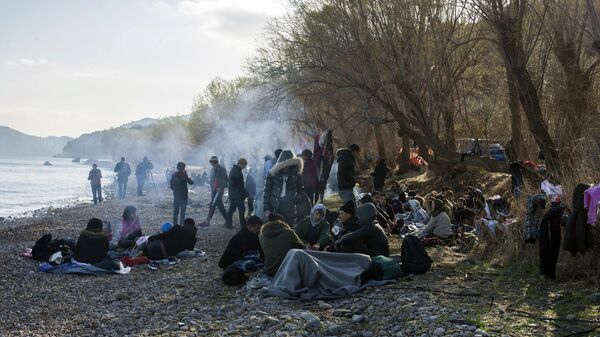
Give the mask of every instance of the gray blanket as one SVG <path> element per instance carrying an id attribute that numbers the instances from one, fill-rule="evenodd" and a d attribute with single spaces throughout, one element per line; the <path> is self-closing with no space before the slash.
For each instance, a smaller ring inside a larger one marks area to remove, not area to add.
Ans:
<path id="1" fill-rule="evenodd" d="M 369 268 L 372 262 L 369 256 L 361 254 L 337 253 L 292 249 L 287 254 L 271 284 L 265 291 L 269 295 L 295 299 L 309 300 L 338 298 L 348 296 L 361 290 L 366 286 L 386 284 L 386 281 L 370 282 L 361 286 L 361 274 Z"/>

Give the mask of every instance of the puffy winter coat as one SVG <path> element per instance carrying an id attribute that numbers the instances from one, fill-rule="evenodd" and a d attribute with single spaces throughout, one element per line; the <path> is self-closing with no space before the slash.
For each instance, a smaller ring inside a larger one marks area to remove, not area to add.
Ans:
<path id="1" fill-rule="evenodd" d="M 302 159 L 294 157 L 293 158 L 278 162 L 270 171 L 266 178 L 263 198 L 264 206 L 264 210 L 278 213 L 282 215 L 288 223 L 293 223 L 296 218 L 296 205 L 300 197 L 304 191 L 301 174 L 303 166 Z"/>
<path id="2" fill-rule="evenodd" d="M 91 264 L 99 262 L 108 256 L 109 246 L 109 241 L 107 235 L 101 230 L 90 230 L 86 229 L 81 232 L 76 244 L 74 258 L 77 262 L 87 263 Z"/>
<path id="3" fill-rule="evenodd" d="M 337 177 L 339 190 L 346 190 L 353 189 L 356 183 L 355 176 L 355 159 L 352 150 L 345 148 L 341 148 L 336 153 L 338 165 Z"/>

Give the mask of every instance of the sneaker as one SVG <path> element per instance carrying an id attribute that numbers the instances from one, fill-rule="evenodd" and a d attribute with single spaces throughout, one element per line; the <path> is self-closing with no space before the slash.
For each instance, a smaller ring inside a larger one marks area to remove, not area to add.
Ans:
<path id="1" fill-rule="evenodd" d="M 148 264 L 147 268 L 150 270 L 155 271 L 159 269 L 159 264 L 157 263 L 153 262 L 149 264 Z"/>
<path id="2" fill-rule="evenodd" d="M 179 259 L 175 257 L 170 257 L 168 260 L 168 264 L 171 265 L 172 265 L 176 264 L 180 262 L 180 259 Z"/>

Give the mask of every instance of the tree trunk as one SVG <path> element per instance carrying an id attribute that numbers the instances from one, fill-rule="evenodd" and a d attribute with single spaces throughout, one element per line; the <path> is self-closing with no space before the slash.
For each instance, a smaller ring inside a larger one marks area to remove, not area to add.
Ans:
<path id="1" fill-rule="evenodd" d="M 382 129 L 380 124 L 374 124 L 373 126 L 373 130 L 374 132 L 377 145 L 377 148 L 379 157 L 385 159 L 387 163 L 387 155 L 384 140 L 384 136 L 382 133 Z"/>
<path id="2" fill-rule="evenodd" d="M 515 157 L 510 160 L 521 160 L 525 153 L 522 129 L 522 123 L 521 108 L 514 76 L 509 70 L 508 66 L 505 66 L 507 83 L 508 90 L 509 102 L 508 102 L 511 115 L 511 130 L 512 150 Z"/>

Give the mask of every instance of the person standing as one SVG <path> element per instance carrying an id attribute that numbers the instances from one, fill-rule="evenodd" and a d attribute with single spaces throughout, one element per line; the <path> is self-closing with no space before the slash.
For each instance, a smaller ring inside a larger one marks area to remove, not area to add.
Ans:
<path id="1" fill-rule="evenodd" d="M 173 225 L 177 225 L 184 222 L 186 210 L 188 199 L 188 184 L 193 184 L 193 181 L 189 178 L 187 173 L 185 170 L 185 163 L 179 162 L 177 165 L 177 170 L 172 176 L 170 182 L 170 187 L 173 192 L 174 202 Z M 178 221 L 179 218 L 182 221 Z"/>
<path id="2" fill-rule="evenodd" d="M 246 228 L 245 217 L 245 204 L 244 202 L 248 194 L 244 182 L 243 171 L 247 165 L 247 160 L 244 158 L 240 158 L 237 163 L 238 164 L 233 165 L 229 175 L 229 208 L 226 220 L 225 227 L 229 229 L 233 228 L 232 222 L 233 214 L 237 208 L 239 214 L 240 228 Z"/>
<path id="3" fill-rule="evenodd" d="M 310 200 L 311 204 L 315 204 L 318 200 L 318 181 L 319 169 L 316 161 L 313 157 L 313 153 L 309 149 L 305 149 L 302 153 L 302 158 L 304 163 L 304 167 L 302 173 L 302 178 L 304 187 L 307 194 Z"/>
<path id="4" fill-rule="evenodd" d="M 245 173 L 245 185 L 247 194 L 248 217 L 254 214 L 255 205 L 255 201 L 257 197 L 256 169 L 254 166 L 251 166 L 246 168 L 243 172 Z"/>
<path id="5" fill-rule="evenodd" d="M 209 180 L 211 191 L 211 201 L 208 216 L 205 222 L 199 225 L 202 227 L 208 227 L 216 209 L 218 208 L 224 219 L 227 219 L 227 212 L 223 204 L 223 196 L 225 188 L 228 186 L 228 176 L 225 168 L 220 165 L 217 156 L 210 157 L 210 163 L 212 167 Z"/>
<path id="6" fill-rule="evenodd" d="M 354 143 L 345 148 L 339 149 L 336 154 L 338 165 L 337 178 L 338 182 L 339 194 L 343 202 L 345 203 L 350 200 L 354 201 L 356 204 L 356 200 L 353 190 L 356 184 L 355 173 L 355 167 L 356 157 L 360 152 L 360 147 Z"/>
<path id="7" fill-rule="evenodd" d="M 277 213 L 282 215 L 287 223 L 294 223 L 297 215 L 297 205 L 300 200 L 300 196 L 304 194 L 304 189 L 301 175 L 303 167 L 302 159 L 296 157 L 291 150 L 284 150 L 280 155 L 277 164 L 270 170 L 265 183 L 263 198 L 263 208 L 265 212 L 265 217 L 268 218 L 270 213 Z"/>
<path id="8" fill-rule="evenodd" d="M 139 196 L 143 196 L 143 190 L 145 182 L 148 180 L 150 170 L 154 169 L 153 168 L 153 164 L 149 161 L 147 157 L 144 157 L 142 162 L 139 163 L 136 167 L 135 176 L 136 174 L 137 182 L 137 195 Z"/>
<path id="9" fill-rule="evenodd" d="M 94 205 L 97 205 L 98 201 L 100 204 L 103 201 L 101 189 L 101 182 L 102 174 L 100 169 L 98 169 L 98 165 L 94 163 L 89 173 L 88 178 L 90 182 L 93 196 Z"/>
<path id="10" fill-rule="evenodd" d="M 382 157 L 378 162 L 371 175 L 373 178 L 373 187 L 374 191 L 381 192 L 383 192 L 386 177 L 389 172 L 389 170 L 386 164 L 386 160 Z"/>
<path id="11" fill-rule="evenodd" d="M 127 187 L 128 178 L 131 174 L 131 169 L 129 165 L 125 160 L 125 157 L 122 157 L 120 162 L 115 165 L 114 171 L 117 175 L 118 187 L 118 193 L 119 199 L 125 199 Z"/>

